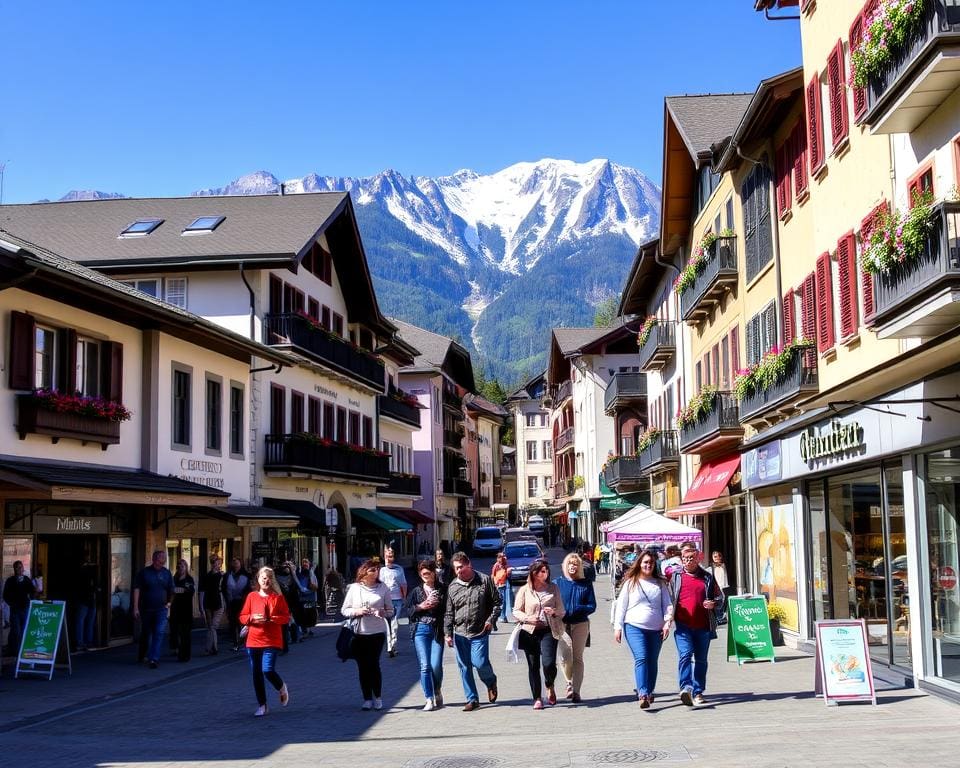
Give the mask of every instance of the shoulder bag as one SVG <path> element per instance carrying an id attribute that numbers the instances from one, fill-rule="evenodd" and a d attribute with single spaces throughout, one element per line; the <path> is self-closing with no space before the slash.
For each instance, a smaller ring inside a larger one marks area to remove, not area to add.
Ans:
<path id="1" fill-rule="evenodd" d="M 353 618 L 344 621 L 341 626 L 336 642 L 336 652 L 337 656 L 343 663 L 354 658 L 353 648 L 356 632 L 359 626 L 359 619 Z"/>

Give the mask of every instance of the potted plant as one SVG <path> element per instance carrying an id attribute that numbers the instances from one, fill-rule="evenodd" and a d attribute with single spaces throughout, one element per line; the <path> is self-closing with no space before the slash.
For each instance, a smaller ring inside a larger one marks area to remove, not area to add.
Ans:
<path id="1" fill-rule="evenodd" d="M 774 646 L 783 646 L 784 644 L 781 628 L 781 622 L 787 619 L 787 613 L 784 607 L 778 602 L 774 600 L 768 603 L 767 608 L 772 642 Z"/>
<path id="2" fill-rule="evenodd" d="M 932 209 L 933 196 L 929 192 L 915 196 L 913 207 L 904 214 L 899 211 L 881 213 L 879 221 L 871 233 L 869 243 L 861 258 L 862 268 L 873 275 L 887 274 L 901 266 L 909 266 L 923 255 L 933 222 Z"/>
<path id="3" fill-rule="evenodd" d="M 871 78 L 879 75 L 885 70 L 903 48 L 919 25 L 927 8 L 927 4 L 922 0 L 888 0 L 878 4 L 875 10 L 865 23 L 860 44 L 851 52 L 852 70 L 850 79 L 852 85 L 858 88 L 864 88 Z"/>
<path id="4" fill-rule="evenodd" d="M 713 411 L 717 394 L 717 388 L 711 385 L 705 385 L 699 393 L 692 397 L 686 406 L 679 409 L 676 418 L 677 429 L 683 430 L 700 422 Z"/>
<path id="5" fill-rule="evenodd" d="M 661 430 L 654 426 L 651 426 L 646 429 L 638 438 L 636 453 L 639 457 L 640 453 L 653 445 L 659 437 Z"/>
<path id="6" fill-rule="evenodd" d="M 655 315 L 648 315 L 638 333 L 637 341 L 638 347 L 643 347 L 646 343 L 654 326 L 656 325 L 657 319 Z"/>

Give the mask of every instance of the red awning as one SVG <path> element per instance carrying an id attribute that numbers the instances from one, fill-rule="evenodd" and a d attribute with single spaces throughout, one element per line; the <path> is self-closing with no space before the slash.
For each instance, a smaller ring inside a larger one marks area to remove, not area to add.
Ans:
<path id="1" fill-rule="evenodd" d="M 740 461 L 740 456 L 736 455 L 723 459 L 704 463 L 687 492 L 682 505 L 666 512 L 666 516 L 670 518 L 677 518 L 687 515 L 706 514 L 716 502 L 719 496 L 726 490 L 733 475 L 739 469 Z"/>
<path id="2" fill-rule="evenodd" d="M 377 507 L 390 514 L 400 518 L 414 525 L 426 525 L 431 524 L 435 521 L 418 510 L 410 508 Z"/>

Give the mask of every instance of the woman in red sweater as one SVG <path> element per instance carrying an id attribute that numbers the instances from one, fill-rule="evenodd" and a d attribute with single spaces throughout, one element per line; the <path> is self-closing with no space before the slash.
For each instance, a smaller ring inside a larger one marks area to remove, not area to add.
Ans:
<path id="1" fill-rule="evenodd" d="M 246 647 L 251 666 L 254 688 L 259 706 L 253 716 L 262 717 L 268 712 L 264 678 L 268 680 L 279 693 L 280 704 L 285 707 L 289 701 L 287 686 L 274 668 L 277 656 L 283 645 L 282 629 L 289 621 L 290 613 L 272 568 L 262 567 L 255 578 L 260 590 L 248 593 L 239 617 L 240 624 L 247 628 Z"/>

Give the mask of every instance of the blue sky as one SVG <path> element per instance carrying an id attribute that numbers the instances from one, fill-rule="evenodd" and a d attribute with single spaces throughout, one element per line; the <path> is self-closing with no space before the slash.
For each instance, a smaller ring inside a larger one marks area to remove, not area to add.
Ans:
<path id="1" fill-rule="evenodd" d="M 759 80 L 800 63 L 798 22 L 767 22 L 749 0 L 677 2 L 595 0 L 486 2 L 367 0 L 295 2 L 170 2 L 162 3 L 0 2 L 0 25 L 5 31 L 1 84 L 6 108 L 0 124 L 0 163 L 7 162 L 4 203 L 58 198 L 70 189 L 95 189 L 137 196 L 187 194 L 198 188 L 221 185 L 247 172 L 264 169 L 286 179 L 310 173 L 364 176 L 391 167 L 406 175 L 443 175 L 464 167 L 488 173 L 519 161 L 555 157 L 584 161 L 601 156 L 639 169 L 660 184 L 663 97 L 671 94 L 754 90 Z"/>

